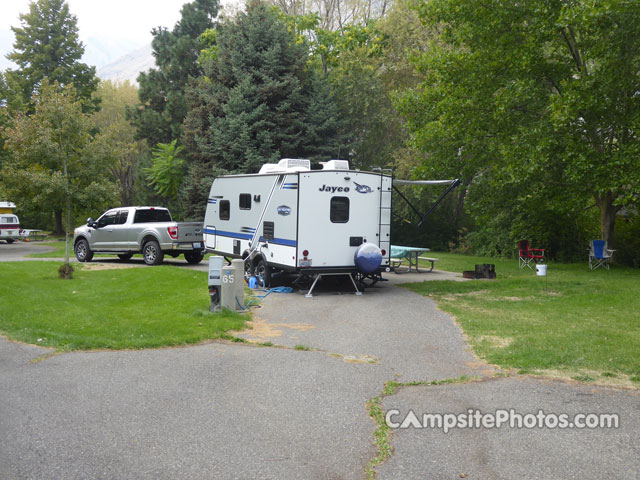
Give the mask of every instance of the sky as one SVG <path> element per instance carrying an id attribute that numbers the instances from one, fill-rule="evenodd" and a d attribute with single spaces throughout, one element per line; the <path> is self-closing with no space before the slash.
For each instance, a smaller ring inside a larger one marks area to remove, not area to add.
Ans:
<path id="1" fill-rule="evenodd" d="M 132 51 L 151 43 L 151 29 L 158 26 L 163 26 L 171 29 L 180 17 L 180 9 L 187 0 L 67 0 L 71 13 L 77 17 L 80 39 L 86 47 L 83 62 L 100 67 L 109 63 Z M 19 13 L 28 13 L 30 0 L 0 0 L 0 71 L 14 65 L 4 57 L 13 49 L 14 34 L 9 27 L 20 26 Z"/>

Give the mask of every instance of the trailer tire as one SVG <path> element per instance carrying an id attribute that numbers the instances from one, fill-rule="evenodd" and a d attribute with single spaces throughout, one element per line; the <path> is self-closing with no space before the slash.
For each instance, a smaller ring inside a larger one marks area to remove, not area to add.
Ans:
<path id="1" fill-rule="evenodd" d="M 6 239 L 7 244 L 12 244 L 14 241 L 14 239 Z"/>
<path id="2" fill-rule="evenodd" d="M 192 252 L 185 252 L 184 255 L 185 260 L 190 264 L 197 264 L 201 262 L 204 257 L 204 253 L 202 252 L 198 252 L 194 251 Z"/>
<path id="3" fill-rule="evenodd" d="M 142 251 L 143 256 L 144 260 L 147 265 L 158 265 L 163 262 L 164 254 L 160 248 L 159 243 L 154 240 L 150 240 L 144 244 Z"/>
<path id="4" fill-rule="evenodd" d="M 90 249 L 88 242 L 84 239 L 80 239 L 74 246 L 74 251 L 75 255 L 79 262 L 90 262 L 93 257 L 93 253 Z"/>
<path id="5" fill-rule="evenodd" d="M 271 269 L 262 257 L 256 264 L 254 270 L 255 275 L 261 277 L 264 283 L 264 287 L 269 287 L 271 282 Z"/>
<path id="6" fill-rule="evenodd" d="M 124 254 L 119 254 L 117 255 L 120 260 L 125 261 L 132 259 L 133 253 L 126 253 Z"/>
<path id="7" fill-rule="evenodd" d="M 254 275 L 254 273 L 255 269 L 252 260 L 251 262 L 248 258 L 244 258 L 244 270 L 245 276 L 250 276 Z"/>

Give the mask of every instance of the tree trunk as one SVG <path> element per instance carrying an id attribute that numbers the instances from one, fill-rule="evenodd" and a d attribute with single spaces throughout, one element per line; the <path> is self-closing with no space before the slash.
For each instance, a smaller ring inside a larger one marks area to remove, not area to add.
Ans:
<path id="1" fill-rule="evenodd" d="M 613 194 L 610 193 L 602 197 L 596 198 L 596 202 L 600 210 L 600 219 L 602 240 L 606 240 L 608 248 L 613 249 L 615 242 L 615 225 L 616 215 L 619 209 L 614 203 L 615 198 Z"/>
<path id="2" fill-rule="evenodd" d="M 455 224 L 457 228 L 463 213 L 465 201 L 468 189 L 473 179 L 473 177 L 467 179 L 463 179 L 459 188 L 458 194 L 458 198 L 455 213 Z"/>
<path id="3" fill-rule="evenodd" d="M 57 235 L 61 235 L 64 234 L 64 230 L 62 220 L 63 213 L 62 210 L 56 210 L 55 213 L 55 230 L 53 233 Z"/>

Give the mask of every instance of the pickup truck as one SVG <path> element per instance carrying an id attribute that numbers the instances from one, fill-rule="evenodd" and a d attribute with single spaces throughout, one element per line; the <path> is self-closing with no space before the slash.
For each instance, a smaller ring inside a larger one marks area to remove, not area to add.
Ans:
<path id="1" fill-rule="evenodd" d="M 168 209 L 160 207 L 122 207 L 108 210 L 95 221 L 91 218 L 87 219 L 87 225 L 74 229 L 74 252 L 79 262 L 87 262 L 92 260 L 94 253 L 116 254 L 121 260 L 128 260 L 135 254 L 141 253 L 147 265 L 157 265 L 162 263 L 165 254 L 175 257 L 182 253 L 189 264 L 198 264 L 204 257 L 203 224 L 198 222 L 173 222 Z"/>

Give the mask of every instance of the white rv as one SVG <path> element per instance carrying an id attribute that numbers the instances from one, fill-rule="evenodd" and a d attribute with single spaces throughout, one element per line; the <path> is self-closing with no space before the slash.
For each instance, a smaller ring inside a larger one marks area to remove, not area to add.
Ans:
<path id="1" fill-rule="evenodd" d="M 283 159 L 277 164 L 265 164 L 257 174 L 234 175 L 217 177 L 212 183 L 204 223 L 204 240 L 207 251 L 234 258 L 244 258 L 246 267 L 261 275 L 268 284 L 272 272 L 279 271 L 314 274 L 325 273 L 357 273 L 354 256 L 360 245 L 373 244 L 379 249 L 382 260 L 375 273 L 389 268 L 392 183 L 392 175 L 350 170 L 348 161 L 334 160 L 323 163 L 323 170 L 311 170 L 309 160 Z"/>
<path id="2" fill-rule="evenodd" d="M 0 202 L 0 240 L 4 240 L 8 243 L 12 243 L 19 238 L 20 232 L 20 226 L 18 217 L 12 213 L 15 208 L 15 203 L 2 201 L 4 202 Z"/>

